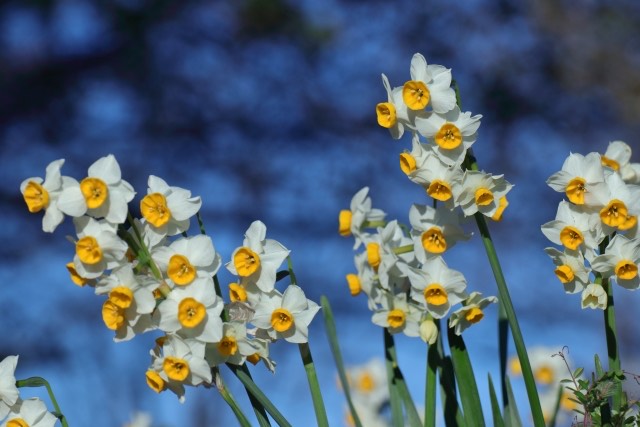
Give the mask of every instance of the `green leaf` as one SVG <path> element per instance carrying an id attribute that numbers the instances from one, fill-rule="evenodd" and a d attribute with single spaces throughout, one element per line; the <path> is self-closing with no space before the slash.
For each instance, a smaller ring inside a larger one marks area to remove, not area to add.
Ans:
<path id="1" fill-rule="evenodd" d="M 395 346 L 393 338 L 387 328 L 383 328 L 385 355 L 385 360 L 390 397 L 390 401 L 392 417 L 392 422 L 394 427 L 404 427 L 404 421 L 402 407 L 402 398 L 400 394 L 399 386 L 396 381 L 394 371 L 397 365 L 397 362 Z"/>
<path id="2" fill-rule="evenodd" d="M 522 427 L 522 423 L 516 403 L 516 401 L 511 385 L 508 375 L 507 377 L 506 375 L 505 380 L 509 400 L 509 404 L 504 410 L 505 416 L 504 414 L 505 424 L 511 427 Z"/>
<path id="3" fill-rule="evenodd" d="M 501 407 L 498 401 L 490 373 L 488 377 L 489 390 L 491 403 L 493 422 L 494 427 L 506 427 L 501 413 Z"/>
<path id="4" fill-rule="evenodd" d="M 576 378 L 580 377 L 584 371 L 584 368 L 580 367 L 575 370 L 573 374 L 573 377 Z"/>
<path id="5" fill-rule="evenodd" d="M 323 399 L 321 393 L 319 384 L 309 345 L 308 343 L 301 343 L 299 346 L 300 355 L 304 365 L 308 380 L 317 421 L 319 427 L 328 427 L 328 421 Z"/>

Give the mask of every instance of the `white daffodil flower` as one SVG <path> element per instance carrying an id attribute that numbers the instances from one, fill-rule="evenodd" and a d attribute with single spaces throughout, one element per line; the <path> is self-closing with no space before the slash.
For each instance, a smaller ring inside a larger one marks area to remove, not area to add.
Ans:
<path id="1" fill-rule="evenodd" d="M 74 219 L 74 223 L 78 239 L 75 243 L 74 267 L 78 275 L 87 279 L 93 279 L 99 277 L 105 270 L 114 268 L 120 265 L 124 258 L 128 247 L 126 243 L 117 236 L 114 226 L 110 223 L 103 220 L 96 220 L 90 217 L 83 216 Z"/>
<path id="2" fill-rule="evenodd" d="M 177 239 L 168 246 L 160 246 L 153 250 L 152 257 L 159 269 L 175 284 L 179 286 L 185 286 L 190 284 L 198 277 L 213 277 L 217 272 L 221 264 L 221 256 L 216 252 L 211 238 L 206 235 L 198 235 L 196 236 Z"/>
<path id="3" fill-rule="evenodd" d="M 36 213 L 45 210 L 42 222 L 43 231 L 52 233 L 63 220 L 64 216 L 62 212 L 57 205 L 57 201 L 64 187 L 71 185 L 76 181 L 69 177 L 61 176 L 60 170 L 65 160 L 60 159 L 52 162 L 47 166 L 44 180 L 39 177 L 33 177 L 25 179 L 20 185 L 20 189 L 24 200 L 27 205 L 29 212 Z"/>
<path id="4" fill-rule="evenodd" d="M 439 256 L 452 247 L 460 240 L 468 240 L 472 234 L 466 234 L 460 225 L 461 219 L 457 212 L 453 212 L 445 207 L 440 206 L 436 208 L 424 205 L 418 205 L 414 204 L 410 209 L 409 214 L 409 220 L 412 227 L 411 234 L 413 241 L 415 254 L 418 261 L 424 264 L 428 258 Z"/>
<path id="5" fill-rule="evenodd" d="M 595 250 L 604 236 L 600 222 L 597 216 L 591 214 L 578 206 L 569 203 L 562 200 L 559 204 L 555 220 L 545 223 L 541 228 L 544 235 L 552 242 L 556 244 L 561 245 L 570 250 L 584 250 L 584 248 Z"/>
<path id="6" fill-rule="evenodd" d="M 605 152 L 601 157 L 602 165 L 620 174 L 621 178 L 626 182 L 635 177 L 635 172 L 631 165 L 630 161 L 632 153 L 631 147 L 623 141 L 618 140 L 610 142 Z"/>
<path id="7" fill-rule="evenodd" d="M 251 322 L 258 328 L 262 330 L 272 339 L 283 339 L 292 343 L 306 343 L 308 340 L 308 327 L 313 318 L 320 308 L 320 306 L 307 298 L 301 288 L 295 285 L 289 285 L 281 297 L 278 293 L 265 294 L 256 307 L 254 317 Z"/>
<path id="8" fill-rule="evenodd" d="M 423 55 L 416 53 L 412 58 L 410 70 L 411 80 L 406 82 L 403 86 L 402 91 L 403 100 L 409 110 L 418 111 L 422 111 L 429 105 L 436 113 L 445 113 L 452 110 L 456 105 L 456 100 L 455 93 L 451 86 L 452 75 L 451 70 L 439 65 L 428 65 L 426 60 Z"/>
<path id="9" fill-rule="evenodd" d="M 593 152 L 585 156 L 575 153 L 571 153 L 564 162 L 561 171 L 555 173 L 547 179 L 547 184 L 556 191 L 565 193 L 569 201 L 577 205 L 593 206 L 598 205 L 598 201 L 606 196 L 607 188 L 604 179 L 604 174 L 600 154 Z"/>
<path id="10" fill-rule="evenodd" d="M 127 341 L 138 335 L 156 328 L 151 321 L 151 314 L 155 308 L 156 302 L 152 290 L 157 287 L 157 282 L 147 276 L 135 276 L 131 264 L 125 264 L 113 270 L 110 275 L 102 278 L 96 284 L 96 294 L 107 294 L 108 298 L 104 303 L 102 309 L 102 315 L 105 325 L 116 333 L 114 341 Z"/>
<path id="11" fill-rule="evenodd" d="M 367 402 L 372 408 L 378 408 L 385 404 L 389 399 L 389 387 L 388 387 L 386 366 L 382 360 L 378 358 L 374 358 L 364 364 L 346 368 L 346 374 L 350 389 L 354 400 L 359 400 L 363 402 Z"/>
<path id="12" fill-rule="evenodd" d="M 212 380 L 211 369 L 204 357 L 205 351 L 205 344 L 194 340 L 184 339 L 172 334 L 163 338 L 161 346 L 157 346 L 150 353 L 152 357 L 152 364 L 146 373 L 147 385 L 153 390 L 158 393 L 168 389 L 178 396 L 180 403 L 185 402 L 185 385 L 196 386 L 202 384 L 210 384 Z"/>
<path id="13" fill-rule="evenodd" d="M 382 300 L 382 307 L 376 310 L 372 316 L 372 322 L 379 326 L 387 328 L 391 334 L 403 333 L 410 337 L 419 337 L 419 323 L 421 315 L 420 309 L 407 301 L 406 294 L 393 295 L 387 294 L 387 298 Z"/>
<path id="14" fill-rule="evenodd" d="M 383 294 L 375 273 L 368 261 L 368 257 L 366 252 L 362 252 L 355 255 L 354 262 L 358 274 L 347 274 L 346 278 L 349 289 L 352 296 L 356 296 L 363 292 L 368 296 L 368 306 L 370 310 L 375 310 L 379 305 Z"/>
<path id="15" fill-rule="evenodd" d="M 410 281 L 412 290 L 411 297 L 416 301 L 425 305 L 428 313 L 435 318 L 439 319 L 445 316 L 453 305 L 457 304 L 469 297 L 466 291 L 466 280 L 463 274 L 455 270 L 449 268 L 442 257 L 435 257 L 427 260 L 420 269 L 409 267 L 405 267 L 406 273 Z"/>
<path id="16" fill-rule="evenodd" d="M 9 412 L 11 407 L 15 405 L 19 397 L 19 392 L 16 386 L 15 371 L 19 357 L 17 356 L 6 356 L 0 363 L 0 420 L 4 418 Z"/>
<path id="17" fill-rule="evenodd" d="M 414 178 L 417 173 L 424 168 L 424 165 L 428 158 L 435 155 L 431 148 L 426 144 L 421 143 L 418 134 L 414 133 L 412 139 L 412 147 L 411 151 L 405 151 L 401 153 L 399 157 L 400 161 L 400 168 L 408 177 L 410 179 L 415 182 Z"/>
<path id="18" fill-rule="evenodd" d="M 254 221 L 246 232 L 242 247 L 237 248 L 232 255 L 232 260 L 226 264 L 227 269 L 233 274 L 241 277 L 242 279 L 255 284 L 264 292 L 269 292 L 274 289 L 277 270 L 290 253 L 283 245 L 272 239 L 266 239 L 266 225 L 260 221 Z"/>
<path id="19" fill-rule="evenodd" d="M 387 76 L 382 73 L 382 81 L 387 94 L 387 102 L 377 103 L 376 108 L 377 122 L 382 127 L 389 129 L 392 138 L 399 139 L 404 135 L 405 126 L 410 126 L 411 121 L 410 117 L 415 113 L 409 111 L 403 101 L 402 92 L 402 88 L 399 87 L 391 89 Z"/>
<path id="20" fill-rule="evenodd" d="M 640 240 L 636 239 L 631 240 L 623 235 L 615 235 L 611 240 L 606 248 L 605 253 L 595 257 L 591 263 L 591 267 L 595 270 L 603 274 L 603 277 L 614 277 L 617 284 L 627 289 L 634 290 L 640 288 L 640 277 L 638 273 L 640 262 Z"/>
<path id="21" fill-rule="evenodd" d="M 11 409 L 1 427 L 25 426 L 32 427 L 53 427 L 59 419 L 50 412 L 49 412 L 44 402 L 38 398 L 33 398 L 25 400 L 18 400 L 16 403 Z"/>
<path id="22" fill-rule="evenodd" d="M 190 218 L 194 216 L 199 210 L 202 203 L 200 197 L 192 197 L 190 191 L 179 187 L 170 186 L 162 179 L 151 174 L 148 179 L 148 187 L 147 194 L 140 202 L 140 209 L 147 225 L 148 223 L 150 233 L 156 234 L 158 238 L 166 236 L 173 236 L 184 232 L 188 230 L 190 225 Z"/>
<path id="23" fill-rule="evenodd" d="M 112 154 L 99 159 L 88 168 L 88 176 L 79 183 L 72 185 L 65 185 L 58 199 L 58 207 L 64 213 L 73 217 L 79 217 L 87 214 L 96 218 L 103 218 L 113 224 L 121 224 L 125 221 L 128 210 L 128 203 L 135 197 L 135 192 L 132 186 L 126 181 L 121 179 L 121 172 L 118 162 Z"/>
<path id="24" fill-rule="evenodd" d="M 562 252 L 555 248 L 545 248 L 545 252 L 552 258 L 553 262 L 556 266 L 554 272 L 562 284 L 566 293 L 572 294 L 583 291 L 585 287 L 589 284 L 589 275 L 591 270 L 585 265 L 585 259 L 583 255 L 580 251 L 566 249 Z"/>
<path id="25" fill-rule="evenodd" d="M 191 338 L 203 342 L 211 343 L 219 341 L 222 336 L 222 321 L 220 317 L 223 307 L 223 302 L 216 296 L 214 283 L 212 277 L 197 277 L 191 285 L 183 288 L 174 288 L 169 294 L 165 300 L 161 302 L 154 314 L 153 318 L 160 329 L 168 333 L 175 333 L 186 338 Z"/>
<path id="26" fill-rule="evenodd" d="M 451 210 L 455 207 L 454 188 L 461 187 L 463 176 L 463 172 L 461 168 L 457 167 L 449 167 L 439 159 L 437 155 L 433 154 L 425 159 L 423 166 L 416 171 L 411 180 L 423 186 L 428 195 L 435 200 L 443 203 L 445 207 Z"/>
<path id="27" fill-rule="evenodd" d="M 470 216 L 478 212 L 486 216 L 491 217 L 497 212 L 500 207 L 500 201 L 511 190 L 512 185 L 503 178 L 503 174 L 494 176 L 481 171 L 467 170 L 464 174 L 461 185 L 453 188 L 456 204 L 461 206 L 465 216 Z"/>
<path id="28" fill-rule="evenodd" d="M 604 198 L 599 199 L 600 206 L 604 206 L 599 212 L 599 216 L 605 231 L 608 235 L 617 230 L 625 231 L 633 227 L 637 224 L 638 215 L 640 215 L 640 186 L 625 183 L 619 174 L 611 172 L 605 174 L 605 181 L 609 190 Z"/>
<path id="29" fill-rule="evenodd" d="M 353 197 L 351 201 L 349 210 L 341 210 L 339 214 L 339 234 L 343 236 L 353 235 L 355 239 L 354 250 L 359 247 L 366 233 L 361 229 L 368 223 L 376 223 L 384 221 L 386 215 L 381 209 L 372 208 L 372 200 L 368 195 L 369 187 L 364 187 L 357 192 Z"/>
<path id="30" fill-rule="evenodd" d="M 246 356 L 246 360 L 254 365 L 256 365 L 261 359 L 265 366 L 270 372 L 275 373 L 276 362 L 269 357 L 269 345 L 271 341 L 270 339 L 263 339 L 254 337 L 249 341 L 251 345 L 254 349 L 254 353 Z"/>
<path id="31" fill-rule="evenodd" d="M 499 301 L 496 297 L 492 296 L 484 298 L 481 298 L 481 293 L 477 292 L 472 292 L 469 297 L 463 302 L 464 306 L 461 308 L 453 312 L 449 318 L 449 327 L 455 329 L 455 334 L 459 335 L 470 326 L 481 321 L 484 316 L 483 310 L 490 304 Z"/>
<path id="32" fill-rule="evenodd" d="M 607 307 L 608 301 L 607 293 L 601 285 L 596 283 L 591 283 L 582 291 L 581 298 L 581 306 L 583 309 L 587 308 L 604 310 Z"/>
<path id="33" fill-rule="evenodd" d="M 461 164 L 465 157 L 467 151 L 477 139 L 477 133 L 480 123 L 481 115 L 471 116 L 470 112 L 463 112 L 456 105 L 452 109 L 444 113 L 433 112 L 415 118 L 417 132 L 435 144 L 432 148 L 440 160 L 449 166 L 457 166 Z"/>
<path id="34" fill-rule="evenodd" d="M 367 237 L 366 246 L 367 260 L 369 264 L 377 274 L 379 282 L 384 289 L 391 290 L 393 283 L 402 283 L 405 274 L 398 266 L 399 263 L 410 264 L 415 264 L 415 255 L 413 252 L 413 242 L 410 238 L 405 236 L 396 219 L 386 224 L 384 228 L 378 227 L 378 234 L 374 234 Z"/>
<path id="35" fill-rule="evenodd" d="M 248 338 L 245 324 L 237 322 L 225 322 L 222 327 L 222 338 L 208 346 L 206 352 L 205 356 L 211 366 L 218 366 L 225 363 L 231 363 L 235 365 L 242 365 L 245 361 L 247 357 L 256 353 L 256 348 L 252 346 Z"/>

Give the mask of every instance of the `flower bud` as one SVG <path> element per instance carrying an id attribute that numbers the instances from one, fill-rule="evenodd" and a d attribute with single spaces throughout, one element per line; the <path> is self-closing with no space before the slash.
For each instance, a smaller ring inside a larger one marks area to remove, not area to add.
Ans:
<path id="1" fill-rule="evenodd" d="M 430 345 L 434 344 L 438 336 L 438 330 L 434 322 L 431 318 L 427 318 L 427 319 L 423 321 L 420 325 L 419 330 L 420 336 L 422 340 Z"/>

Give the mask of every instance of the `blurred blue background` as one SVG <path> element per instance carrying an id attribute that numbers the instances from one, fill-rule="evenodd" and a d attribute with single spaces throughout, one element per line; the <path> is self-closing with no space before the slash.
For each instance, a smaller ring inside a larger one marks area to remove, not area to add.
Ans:
<path id="1" fill-rule="evenodd" d="M 571 359 L 590 370 L 594 353 L 606 354 L 601 311 L 581 311 L 579 295 L 565 295 L 542 248 L 550 245 L 540 233 L 540 225 L 554 218 L 560 196 L 545 185 L 546 178 L 559 169 L 569 152 L 604 151 L 609 141 L 621 138 L 636 149 L 640 118 L 640 4 L 633 0 L 610 2 L 582 0 L 575 5 L 557 1 L 473 0 L 457 2 L 270 0 L 217 1 L 115 0 L 109 2 L 4 0 L 0 5 L 0 192 L 3 226 L 0 230 L 0 356 L 20 354 L 17 377 L 44 376 L 51 382 L 71 426 L 119 426 L 139 410 L 150 412 L 156 426 L 235 426 L 234 416 L 214 390 L 189 389 L 182 406 L 172 393 L 154 394 L 143 380 L 155 333 L 115 345 L 100 316 L 102 299 L 71 284 L 64 266 L 74 255 L 64 236 L 73 232 L 69 219 L 51 235 L 41 232 L 41 215 L 29 214 L 18 190 L 22 179 L 43 175 L 48 162 L 66 157 L 63 173 L 82 180 L 90 163 L 111 152 L 118 158 L 124 177 L 143 195 L 151 173 L 203 197 L 202 212 L 207 230 L 226 263 L 253 219 L 267 223 L 268 235 L 291 249 L 298 281 L 311 300 L 327 294 L 335 312 L 346 364 L 355 365 L 383 355 L 382 331 L 371 323 L 364 298 L 350 296 L 343 275 L 353 271 L 352 241 L 337 235 L 337 214 L 361 187 L 368 185 L 375 206 L 406 223 L 411 203 L 428 203 L 422 190 L 407 180 L 398 167 L 398 153 L 411 147 L 409 136 L 397 143 L 375 122 L 375 103 L 387 100 L 379 74 L 386 73 L 394 87 L 408 81 L 411 56 L 418 51 L 430 62 L 451 68 L 460 86 L 464 110 L 484 115 L 474 150 L 482 168 L 515 183 L 503 223 L 491 225 L 527 345 L 569 346 Z M 271 348 L 279 366 L 275 375 L 254 368 L 254 377 L 294 426 L 312 424 L 312 406 L 297 348 L 280 342 Z M 310 340 L 332 425 L 343 425 L 345 402 L 339 391 L 320 316 L 312 324 Z M 495 309 L 464 335 L 483 391 L 487 371 L 497 376 Z M 494 295 L 497 291 L 478 236 L 445 258 L 451 267 L 463 271 L 471 289 Z M 637 296 L 617 288 L 616 299 L 623 367 L 638 373 Z M 397 337 L 401 365 L 417 401 L 423 400 L 426 346 L 419 340 Z M 526 402 L 519 379 L 515 381 L 524 414 Z M 246 405 L 245 393 L 233 385 L 234 394 Z M 222 270 L 221 283 L 228 283 L 232 277 Z"/>

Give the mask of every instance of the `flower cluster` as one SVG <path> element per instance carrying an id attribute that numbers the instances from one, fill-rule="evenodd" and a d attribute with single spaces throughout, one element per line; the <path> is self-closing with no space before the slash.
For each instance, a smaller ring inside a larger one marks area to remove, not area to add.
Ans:
<path id="1" fill-rule="evenodd" d="M 422 54 L 415 54 L 411 62 L 410 79 L 401 87 L 391 88 L 386 75 L 382 77 L 388 100 L 376 106 L 378 125 L 388 129 L 394 139 L 399 139 L 408 130 L 412 135 L 412 150 L 400 153 L 400 168 L 411 181 L 421 186 L 433 200 L 433 206 L 415 204 L 409 210 L 410 230 L 395 221 L 384 222 L 385 212 L 373 208 L 366 187 L 357 192 L 351 201 L 350 209 L 341 211 L 339 217 L 339 233 L 344 236 L 354 235 L 355 241 L 354 250 L 364 244 L 365 250 L 355 255 L 356 274 L 348 274 L 347 279 L 352 296 L 363 292 L 367 295 L 373 323 L 388 328 L 390 332 L 420 337 L 431 344 L 438 335 L 433 320 L 445 317 L 456 304 L 463 304 L 449 317 L 449 325 L 459 336 L 464 329 L 483 319 L 483 308 L 498 300 L 494 297 L 482 298 L 478 292 L 467 293 L 465 277 L 458 271 L 449 268 L 442 255 L 459 241 L 472 237 L 463 231 L 462 222 L 467 216 L 482 215 L 498 221 L 507 205 L 506 195 L 513 186 L 501 176 L 479 171 L 472 167 L 470 148 L 476 139 L 481 116 L 461 111 L 457 103 L 450 70 L 438 65 L 428 65 Z"/>
<path id="2" fill-rule="evenodd" d="M 565 193 L 567 200 L 560 201 L 555 219 L 542 226 L 542 232 L 553 243 L 562 246 L 562 251 L 552 247 L 544 249 L 556 265 L 555 274 L 563 285 L 566 293 L 581 293 L 582 308 L 606 309 L 608 299 L 607 292 L 603 285 L 603 280 L 612 280 L 625 289 L 634 290 L 640 288 L 640 278 L 638 271 L 640 264 L 640 237 L 638 233 L 638 216 L 640 212 L 640 163 L 631 163 L 631 148 L 623 141 L 612 141 L 603 155 L 593 151 L 586 155 L 571 153 L 564 162 L 561 170 L 553 174 L 547 181 L 548 185 L 557 192 Z"/>
<path id="3" fill-rule="evenodd" d="M 2 426 L 53 427 L 59 419 L 47 409 L 46 405 L 41 399 L 37 398 L 21 399 L 16 383 L 15 372 L 18 360 L 18 356 L 7 356 L 4 360 L 0 361 L 0 420 Z"/>
<path id="4" fill-rule="evenodd" d="M 269 344 L 279 339 L 295 343 L 307 343 L 308 325 L 319 309 L 318 305 L 306 298 L 301 288 L 292 283 L 282 293 L 275 288 L 278 268 L 289 255 L 289 250 L 275 240 L 266 238 L 266 226 L 260 221 L 253 222 L 247 230 L 243 244 L 234 251 L 226 267 L 238 279 L 229 285 L 229 303 L 223 301 L 217 277 L 222 261 L 209 236 L 205 235 L 201 224 L 201 233 L 188 237 L 191 219 L 198 214 L 202 201 L 185 189 L 169 185 L 159 177 L 149 176 L 147 193 L 140 202 L 141 218 L 134 218 L 127 205 L 136 196 L 133 187 L 121 177 L 120 167 L 112 154 L 98 160 L 89 167 L 87 177 L 80 181 L 61 175 L 62 159 L 48 165 L 45 178 L 28 178 L 21 185 L 21 190 L 30 213 L 44 211 L 43 230 L 52 233 L 66 215 L 73 218 L 76 236 L 70 238 L 75 248 L 73 260 L 67 264 L 73 282 L 79 286 L 92 287 L 97 295 L 105 296 L 101 313 L 105 326 L 115 333 L 114 341 L 130 340 L 136 335 L 157 329 L 162 332 L 151 352 L 151 365 L 146 374 L 147 383 L 156 393 L 170 389 L 184 401 L 185 385 L 215 384 L 212 369 L 226 363 L 241 365 L 248 361 L 254 364 L 262 360 L 272 372 L 276 366 L 269 356 Z"/>

